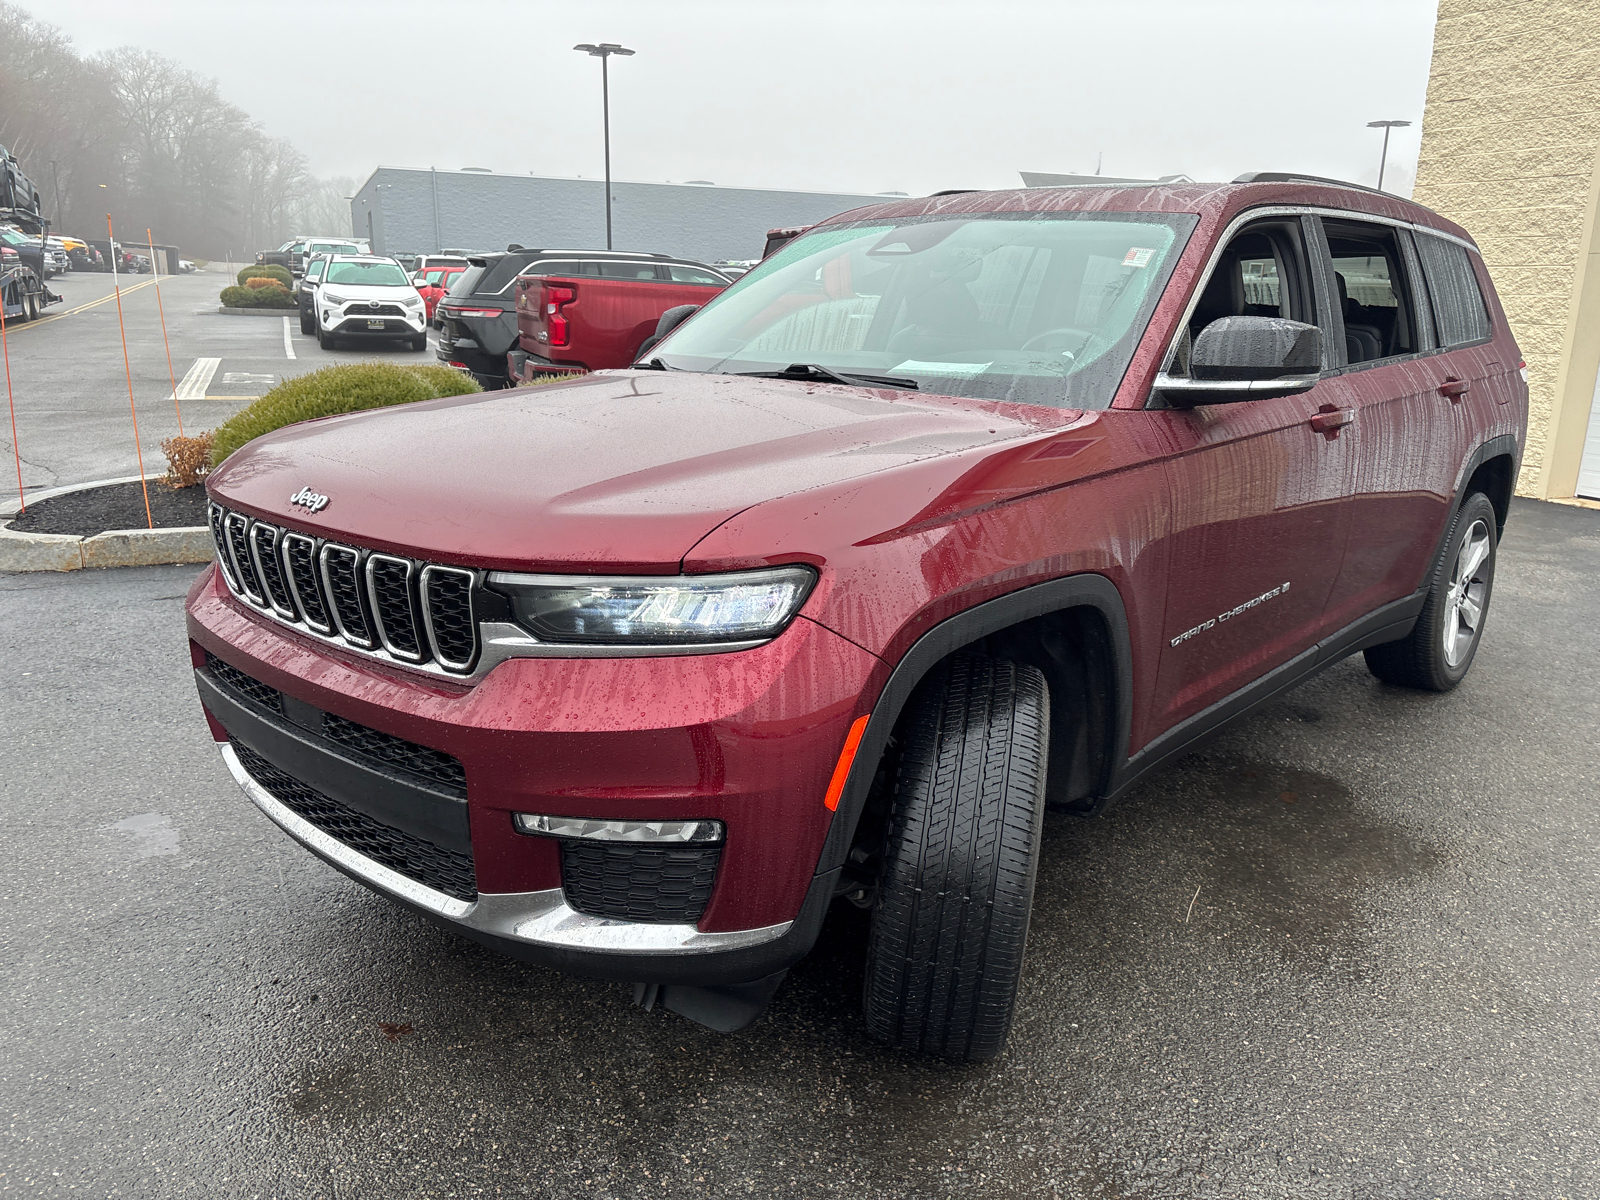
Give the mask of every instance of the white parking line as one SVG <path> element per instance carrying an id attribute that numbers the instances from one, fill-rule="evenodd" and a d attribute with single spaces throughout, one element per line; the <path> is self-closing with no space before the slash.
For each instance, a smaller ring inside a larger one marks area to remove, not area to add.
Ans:
<path id="1" fill-rule="evenodd" d="M 221 362 L 221 358 L 197 358 L 178 386 L 175 397 L 169 395 L 168 400 L 189 400 L 204 399 L 207 390 Z"/>
<path id="2" fill-rule="evenodd" d="M 292 345 L 290 320 L 286 315 L 283 319 L 283 336 L 284 348 L 286 356 L 289 360 L 295 360 L 297 356 Z"/>

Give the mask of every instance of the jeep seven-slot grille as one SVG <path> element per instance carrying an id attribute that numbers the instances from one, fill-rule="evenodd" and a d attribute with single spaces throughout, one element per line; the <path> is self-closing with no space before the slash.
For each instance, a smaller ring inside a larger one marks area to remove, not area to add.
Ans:
<path id="1" fill-rule="evenodd" d="M 696 923 L 702 916 L 709 901 L 722 850 L 721 846 L 660 849 L 622 843 L 565 839 L 561 841 L 562 888 L 568 905 L 577 911 L 595 916 L 646 923 Z"/>
<path id="2" fill-rule="evenodd" d="M 229 741 L 243 769 L 272 797 L 318 829 L 368 858 L 426 886 L 469 903 L 478 898 L 472 856 L 444 848 L 415 835 L 384 824 L 341 803 L 292 777 L 236 739 Z"/>
<path id="3" fill-rule="evenodd" d="M 208 518 L 224 579 L 232 593 L 253 608 L 285 624 L 347 647 L 405 664 L 466 676 L 475 667 L 480 643 L 472 596 L 480 581 L 477 572 L 390 555 L 320 539 L 212 505 Z"/>

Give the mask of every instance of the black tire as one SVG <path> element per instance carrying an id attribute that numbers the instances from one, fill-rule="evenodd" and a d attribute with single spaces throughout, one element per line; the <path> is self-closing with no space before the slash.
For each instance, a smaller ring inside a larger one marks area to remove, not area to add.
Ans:
<path id="1" fill-rule="evenodd" d="M 1383 682 L 1398 686 L 1443 692 L 1455 688 L 1468 672 L 1480 642 L 1492 592 L 1497 553 L 1498 523 L 1493 503 L 1483 494 L 1475 492 L 1467 497 L 1453 519 L 1444 552 L 1434 572 L 1425 604 L 1414 628 L 1408 637 L 1365 650 L 1365 659 L 1370 672 Z M 1465 567 L 1467 576 L 1464 586 L 1459 579 Z"/>
<path id="2" fill-rule="evenodd" d="M 317 337 L 319 346 L 325 350 L 331 350 L 335 349 L 336 339 L 324 329 L 319 324 L 317 328 Z"/>
<path id="3" fill-rule="evenodd" d="M 313 335 L 316 331 L 316 325 L 314 316 L 312 314 L 302 311 L 299 318 L 301 334 L 306 335 Z"/>
<path id="4" fill-rule="evenodd" d="M 864 997 L 867 1033 L 896 1047 L 963 1061 L 994 1058 L 1003 1049 L 1011 1024 L 1022 965 L 1036 874 L 1048 753 L 1049 697 L 1044 675 L 1032 666 L 975 654 L 957 654 L 938 668 L 913 697 L 901 726 L 902 747 L 867 951 Z"/>
<path id="5" fill-rule="evenodd" d="M 426 333 L 422 333 L 414 336 L 409 339 L 409 345 L 411 350 L 419 352 L 428 350 L 428 343 Z"/>

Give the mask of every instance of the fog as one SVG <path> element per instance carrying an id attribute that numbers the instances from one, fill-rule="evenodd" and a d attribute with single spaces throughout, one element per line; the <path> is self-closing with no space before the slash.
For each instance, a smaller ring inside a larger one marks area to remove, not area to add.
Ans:
<path id="1" fill-rule="evenodd" d="M 613 172 L 619 180 L 707 180 L 727 185 L 866 192 L 1019 186 L 1018 170 L 1055 171 L 1226 179 L 1246 170 L 1295 170 L 1370 183 L 1376 181 L 1382 132 L 1365 127 L 1373 119 L 1411 119 L 1390 143 L 1388 188 L 1409 194 L 1427 80 L 1435 6 L 1432 0 L 1121 3 L 760 2 L 585 0 L 581 3 L 252 0 L 172 0 L 133 6 L 122 0 L 21 0 L 34 16 L 60 26 L 85 53 L 133 43 L 219 79 L 222 94 L 307 155 L 316 174 L 364 178 L 378 164 L 594 176 L 601 174 L 599 61 L 572 51 L 575 42 L 619 41 L 638 52 L 611 65 Z"/>

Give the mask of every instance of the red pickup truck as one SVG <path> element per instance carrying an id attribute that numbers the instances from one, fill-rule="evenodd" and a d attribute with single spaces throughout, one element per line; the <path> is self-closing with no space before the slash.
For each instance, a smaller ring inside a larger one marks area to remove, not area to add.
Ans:
<path id="1" fill-rule="evenodd" d="M 666 311 L 680 306 L 704 304 L 732 281 L 703 263 L 652 257 L 629 261 L 602 259 L 538 264 L 544 271 L 518 277 L 514 290 L 519 340 L 507 356 L 508 373 L 513 383 L 551 376 L 630 366 L 645 342 L 657 332 L 657 324 Z"/>

